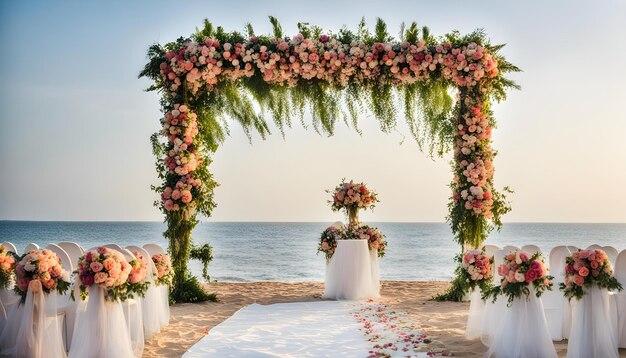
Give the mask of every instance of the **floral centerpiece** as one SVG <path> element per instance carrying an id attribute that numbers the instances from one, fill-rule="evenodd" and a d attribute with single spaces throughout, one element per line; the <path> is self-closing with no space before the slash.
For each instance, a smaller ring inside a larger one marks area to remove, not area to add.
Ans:
<path id="1" fill-rule="evenodd" d="M 566 262 L 564 283 L 560 283 L 560 289 L 568 299 L 574 298 L 581 299 L 585 294 L 585 288 L 589 288 L 593 286 L 610 290 L 623 290 L 622 286 L 613 275 L 613 269 L 606 253 L 603 250 L 595 249 L 593 250 L 580 250 L 576 252 L 571 256 L 566 257 Z"/>
<path id="2" fill-rule="evenodd" d="M 47 294 L 55 290 L 62 294 L 66 292 L 69 287 L 69 275 L 67 271 L 63 270 L 60 259 L 57 254 L 47 249 L 40 249 L 30 251 L 22 256 L 16 266 L 16 283 L 14 290 L 21 298 L 22 302 L 24 302 L 29 289 L 34 293 L 42 291 Z"/>
<path id="3" fill-rule="evenodd" d="M 136 293 L 142 297 L 144 297 L 147 290 L 150 284 L 146 279 L 147 277 L 147 260 L 140 252 L 136 251 L 132 253 L 136 258 L 130 262 L 131 270 L 127 283 L 129 291 Z"/>
<path id="4" fill-rule="evenodd" d="M 13 277 L 16 263 L 16 260 L 13 254 L 7 250 L 4 246 L 0 245 L 0 288 L 6 288 Z"/>
<path id="5" fill-rule="evenodd" d="M 544 291 L 552 289 L 552 276 L 547 275 L 548 271 L 543 262 L 540 253 L 536 253 L 531 256 L 525 252 L 521 251 L 514 251 L 504 256 L 504 262 L 498 266 L 498 273 L 502 277 L 500 286 L 496 286 L 483 294 L 483 298 L 493 297 L 494 303 L 499 295 L 507 295 L 509 305 L 517 298 L 521 298 L 524 294 L 527 299 L 530 294 L 530 284 L 534 287 L 536 296 L 540 297 Z"/>
<path id="6" fill-rule="evenodd" d="M 351 226 L 347 229 L 345 237 L 347 239 L 360 239 L 367 240 L 369 249 L 377 251 L 378 257 L 384 257 L 387 243 L 384 235 L 379 229 L 375 227 L 371 227 L 367 225 L 361 225 L 359 226 Z"/>
<path id="7" fill-rule="evenodd" d="M 358 209 L 373 209 L 378 201 L 376 193 L 368 189 L 364 183 L 354 183 L 353 181 L 347 182 L 343 179 L 341 183 L 332 191 L 332 199 L 328 201 L 333 211 L 339 211 L 345 209 L 348 216 L 350 226 L 357 225 L 358 223 Z"/>
<path id="8" fill-rule="evenodd" d="M 171 285 L 172 280 L 174 275 L 172 268 L 171 260 L 169 256 L 164 254 L 156 254 L 151 257 L 156 267 L 157 271 L 157 278 L 155 281 L 155 285 Z"/>
<path id="9" fill-rule="evenodd" d="M 318 253 L 322 251 L 325 255 L 327 260 L 330 260 L 334 253 L 337 246 L 337 240 L 344 239 L 345 237 L 345 230 L 344 226 L 334 226 L 330 226 L 322 232 L 318 249 Z"/>
<path id="10" fill-rule="evenodd" d="M 477 286 L 482 292 L 486 292 L 492 288 L 492 281 L 493 273 L 492 269 L 493 263 L 493 257 L 487 256 L 484 250 L 478 249 L 469 249 L 461 257 L 460 276 L 470 290 L 474 290 Z"/>
<path id="11" fill-rule="evenodd" d="M 77 272 L 78 276 L 77 280 L 75 284 L 79 285 L 81 299 L 86 299 L 88 292 L 88 288 L 93 285 L 97 285 L 105 291 L 105 298 L 110 301 L 120 300 L 124 301 L 129 298 L 132 298 L 132 291 L 129 291 L 128 280 L 132 270 L 132 266 L 127 262 L 124 256 L 120 252 L 104 247 L 98 247 L 97 249 L 87 252 L 79 258 L 78 268 Z"/>

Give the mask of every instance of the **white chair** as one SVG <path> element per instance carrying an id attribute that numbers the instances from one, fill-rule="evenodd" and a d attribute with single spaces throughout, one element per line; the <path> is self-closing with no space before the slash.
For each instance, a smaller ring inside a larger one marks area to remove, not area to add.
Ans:
<path id="1" fill-rule="evenodd" d="M 169 300 L 169 287 L 165 285 L 157 286 L 157 287 L 161 293 L 161 303 L 162 307 L 161 311 L 164 312 L 164 316 L 160 317 L 162 321 L 161 322 L 161 328 L 169 324 L 170 317 Z M 158 244 L 145 244 L 143 247 L 151 256 L 157 254 L 166 254 L 165 250 Z"/>
<path id="2" fill-rule="evenodd" d="M 29 252 L 34 250 L 38 250 L 39 248 L 39 246 L 35 243 L 28 243 L 25 248 L 23 253 L 25 254 Z"/>
<path id="3" fill-rule="evenodd" d="M 555 288 L 551 291 L 545 291 L 541 298 L 543 303 L 546 319 L 551 337 L 553 341 L 561 341 L 564 337 L 564 329 L 569 332 L 568 315 L 566 312 L 570 309 L 566 304 L 566 300 L 558 288 L 559 283 L 564 281 L 565 258 L 571 254 L 566 246 L 561 245 L 553 248 L 550 253 L 549 258 L 550 265 L 549 266 L 550 274 L 554 277 L 553 282 Z"/>
<path id="4" fill-rule="evenodd" d="M 115 244 L 106 244 L 101 246 L 112 249 L 117 251 L 123 254 L 125 254 L 124 251 L 125 249 L 120 246 L 121 245 Z"/>
<path id="5" fill-rule="evenodd" d="M 59 242 L 57 245 L 63 249 L 69 255 L 71 260 L 73 264 L 73 266 L 77 266 L 79 258 L 84 254 L 84 250 L 79 244 L 72 242 Z"/>
<path id="6" fill-rule="evenodd" d="M 494 256 L 495 252 L 496 252 L 501 249 L 498 246 L 494 245 L 485 245 L 484 247 L 486 256 L 490 257 Z"/>
<path id="7" fill-rule="evenodd" d="M 603 246 L 602 249 L 607 255 L 609 260 L 613 266 L 614 265 L 615 265 L 618 254 L 618 253 L 617 249 L 611 246 Z"/>
<path id="8" fill-rule="evenodd" d="M 589 246 L 588 245 L 587 250 L 591 250 L 602 249 L 602 246 L 601 246 L 597 244 L 593 244 Z"/>
<path id="9" fill-rule="evenodd" d="M 571 246 L 569 245 L 565 247 L 567 247 L 567 248 L 570 252 L 572 255 L 575 251 L 576 253 L 579 249 L 579 248 L 575 246 Z"/>
<path id="10" fill-rule="evenodd" d="M 149 253 L 143 248 L 136 246 L 127 246 L 126 248 L 134 254 L 136 253 L 143 256 L 147 262 L 147 275 L 146 279 L 150 284 L 144 298 L 138 298 L 141 304 L 143 316 L 144 334 L 146 340 L 151 338 L 156 333 L 160 331 L 161 327 L 161 322 L 164 321 L 167 314 L 163 310 L 161 290 L 154 283 L 154 278 L 156 274 L 156 267 L 153 262 Z"/>
<path id="11" fill-rule="evenodd" d="M 3 242 L 1 245 L 7 249 L 7 251 L 10 251 L 17 254 L 18 252 L 15 246 L 15 245 L 10 242 Z"/>
<path id="12" fill-rule="evenodd" d="M 536 245 L 529 244 L 531 245 L 526 245 L 522 246 L 521 250 L 532 255 L 538 252 L 538 253 L 542 254 L 542 250 Z"/>
<path id="13" fill-rule="evenodd" d="M 617 308 L 618 324 L 618 328 L 619 348 L 626 348 L 626 291 L 622 291 L 614 294 Z M 622 250 L 617 257 L 615 264 L 615 277 L 622 285 L 626 290 L 626 250 Z"/>
<path id="14" fill-rule="evenodd" d="M 504 250 L 506 255 L 512 251 L 519 251 L 520 249 L 518 247 L 510 245 L 507 245 L 502 248 L 503 252 Z"/>

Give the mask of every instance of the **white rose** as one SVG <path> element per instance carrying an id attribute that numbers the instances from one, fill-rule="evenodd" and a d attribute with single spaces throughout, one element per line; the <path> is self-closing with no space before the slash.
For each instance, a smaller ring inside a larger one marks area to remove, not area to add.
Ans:
<path id="1" fill-rule="evenodd" d="M 525 275 L 523 273 L 517 272 L 516 271 L 515 276 L 516 281 L 520 282 L 524 282 L 525 280 Z"/>

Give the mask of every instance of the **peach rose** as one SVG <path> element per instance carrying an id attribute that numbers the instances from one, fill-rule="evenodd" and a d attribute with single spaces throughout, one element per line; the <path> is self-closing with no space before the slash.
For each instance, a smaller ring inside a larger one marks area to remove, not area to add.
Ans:
<path id="1" fill-rule="evenodd" d="M 108 271 L 112 270 L 116 265 L 116 261 L 111 258 L 108 258 L 104 260 L 103 264 L 104 268 Z"/>
<path id="2" fill-rule="evenodd" d="M 584 284 L 584 278 L 582 276 L 576 275 L 575 275 L 573 280 L 576 285 L 581 286 Z"/>
<path id="3" fill-rule="evenodd" d="M 582 267 L 578 272 L 579 275 L 583 277 L 585 277 L 589 275 L 589 269 L 586 267 Z"/>
<path id="4" fill-rule="evenodd" d="M 108 275 L 104 272 L 99 272 L 94 275 L 94 281 L 96 284 L 100 284 L 104 283 L 107 279 Z"/>
<path id="5" fill-rule="evenodd" d="M 103 265 L 101 263 L 97 262 L 92 262 L 89 267 L 90 267 L 91 270 L 96 273 L 102 271 L 103 267 Z"/>

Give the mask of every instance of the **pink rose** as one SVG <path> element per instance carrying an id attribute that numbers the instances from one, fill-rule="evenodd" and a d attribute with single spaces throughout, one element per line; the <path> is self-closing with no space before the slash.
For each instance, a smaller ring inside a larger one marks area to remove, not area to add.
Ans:
<path id="1" fill-rule="evenodd" d="M 532 282 L 538 278 L 537 271 L 532 269 L 526 272 L 525 279 L 528 283 Z"/>
<path id="2" fill-rule="evenodd" d="M 599 267 L 599 263 L 596 261 L 592 261 L 591 260 L 590 265 L 592 269 L 597 269 Z"/>
<path id="3" fill-rule="evenodd" d="M 101 263 L 97 262 L 92 262 L 89 266 L 91 270 L 95 273 L 99 272 L 103 269 L 103 265 Z"/>
<path id="4" fill-rule="evenodd" d="M 103 264 L 104 268 L 108 271 L 112 270 L 116 265 L 116 261 L 111 258 L 108 258 L 104 260 Z"/>
<path id="5" fill-rule="evenodd" d="M 573 280 L 576 285 L 581 286 L 584 284 L 584 278 L 582 276 L 576 275 L 575 275 Z"/>
<path id="6" fill-rule="evenodd" d="M 183 190 L 181 193 L 181 200 L 183 203 L 187 203 L 191 202 L 192 198 L 192 195 L 190 191 L 188 190 Z"/>
<path id="7" fill-rule="evenodd" d="M 108 275 L 104 272 L 99 272 L 94 275 L 94 282 L 99 285 L 103 283 L 107 280 Z"/>
<path id="8" fill-rule="evenodd" d="M 578 274 L 583 277 L 584 277 L 588 276 L 590 271 L 589 270 L 587 267 L 583 267 L 579 269 Z"/>

